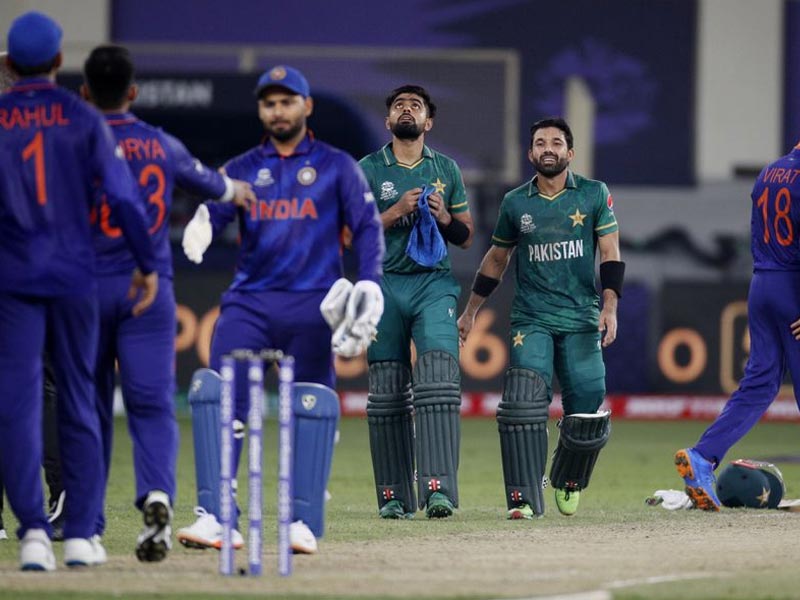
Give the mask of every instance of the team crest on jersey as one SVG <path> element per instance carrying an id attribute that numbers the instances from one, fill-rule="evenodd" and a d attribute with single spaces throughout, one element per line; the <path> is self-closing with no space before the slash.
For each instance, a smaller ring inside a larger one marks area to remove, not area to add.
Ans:
<path id="1" fill-rule="evenodd" d="M 317 177 L 317 173 L 315 169 L 311 166 L 307 166 L 300 169 L 297 174 L 297 178 L 298 182 L 302 184 L 307 186 L 313 184 Z"/>
<path id="2" fill-rule="evenodd" d="M 520 233 L 530 233 L 536 229 L 536 225 L 534 224 L 532 216 L 526 213 L 521 216 L 520 221 Z"/>
<path id="3" fill-rule="evenodd" d="M 317 399 L 315 395 L 311 394 L 303 394 L 301 398 L 301 403 L 305 410 L 309 411 L 313 409 L 316 404 Z"/>
<path id="4" fill-rule="evenodd" d="M 607 198 L 607 208 L 613 212 L 613 199 L 611 194 L 609 193 L 608 197 Z"/>
<path id="5" fill-rule="evenodd" d="M 266 168 L 258 169 L 256 181 L 254 181 L 254 185 L 261 187 L 267 186 L 273 184 L 274 182 L 270 169 Z"/>
<path id="6" fill-rule="evenodd" d="M 384 201 L 386 200 L 390 200 L 398 196 L 398 193 L 395 187 L 393 182 L 389 181 L 384 181 L 381 185 L 381 194 L 380 198 Z"/>

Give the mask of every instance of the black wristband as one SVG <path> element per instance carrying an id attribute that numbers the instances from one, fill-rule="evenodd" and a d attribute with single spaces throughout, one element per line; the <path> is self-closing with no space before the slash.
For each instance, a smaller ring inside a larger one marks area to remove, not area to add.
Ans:
<path id="1" fill-rule="evenodd" d="M 625 271 L 625 263 L 621 261 L 605 261 L 600 264 L 600 280 L 602 290 L 609 289 L 614 291 L 619 298 L 621 298 Z"/>
<path id="2" fill-rule="evenodd" d="M 469 227 L 459 220 L 451 217 L 451 222 L 446 226 L 438 225 L 440 231 L 445 239 L 452 244 L 460 246 L 468 240 L 470 234 Z"/>
<path id="3" fill-rule="evenodd" d="M 479 272 L 477 272 L 472 287 L 472 292 L 479 296 L 486 298 L 491 294 L 500 282 L 500 280 L 498 279 L 486 276 Z"/>

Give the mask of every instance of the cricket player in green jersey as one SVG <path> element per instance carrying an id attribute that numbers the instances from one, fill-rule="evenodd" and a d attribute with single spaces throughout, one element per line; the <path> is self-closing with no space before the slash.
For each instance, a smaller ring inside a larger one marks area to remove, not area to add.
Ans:
<path id="1" fill-rule="evenodd" d="M 527 156 L 538 172 L 529 182 L 507 193 L 502 201 L 490 248 L 479 266 L 467 306 L 457 322 L 462 342 L 468 336 L 479 308 L 498 285 L 516 247 L 516 287 L 510 321 L 511 364 L 505 376 L 503 396 L 497 411 L 508 515 L 509 519 L 529 519 L 544 514 L 543 482 L 547 455 L 547 410 L 552 397 L 552 377 L 555 372 L 561 385 L 564 416 L 560 423 L 559 440 L 552 459 L 550 477 L 559 511 L 567 516 L 576 513 L 581 490 L 587 487 L 598 455 L 610 435 L 609 411 L 599 411 L 605 395 L 605 371 L 601 347 L 607 347 L 616 339 L 617 323 L 616 313 L 624 276 L 624 263 L 620 261 L 618 229 L 610 193 L 604 183 L 579 176 L 566 169 L 574 155 L 572 131 L 562 118 L 548 118 L 535 123 L 531 129 L 531 145 Z M 599 250 L 602 309 L 595 284 L 595 261 Z"/>
<path id="2" fill-rule="evenodd" d="M 386 303 L 375 340 L 368 350 L 369 375 L 368 422 L 379 515 L 383 518 L 411 518 L 419 506 L 429 518 L 449 517 L 458 505 L 457 473 L 460 441 L 460 390 L 459 345 L 456 309 L 460 288 L 451 273 L 447 243 L 466 248 L 471 244 L 473 226 L 461 173 L 455 162 L 425 145 L 425 134 L 432 129 L 436 108 L 425 88 L 409 84 L 393 90 L 387 98 L 386 128 L 392 132 L 392 141 L 360 161 L 381 213 L 386 245 L 381 285 Z M 411 343 L 413 339 L 418 358 L 411 376 Z M 415 466 L 419 490 L 415 499 L 414 482 Z"/>

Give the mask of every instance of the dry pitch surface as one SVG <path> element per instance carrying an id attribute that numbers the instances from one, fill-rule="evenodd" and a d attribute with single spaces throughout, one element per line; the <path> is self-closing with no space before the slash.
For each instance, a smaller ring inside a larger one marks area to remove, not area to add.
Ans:
<path id="1" fill-rule="evenodd" d="M 650 523 L 538 527 L 536 522 L 499 523 L 496 533 L 450 533 L 441 538 L 435 535 L 436 524 L 431 524 L 432 534 L 420 538 L 392 540 L 390 530 L 385 540 L 324 543 L 317 557 L 296 557 L 294 575 L 287 579 L 278 578 L 274 570 L 276 558 L 273 547 L 264 552 L 266 575 L 258 579 L 246 577 L 224 578 L 216 575 L 218 553 L 176 549 L 165 563 L 143 566 L 132 556 L 112 556 L 107 566 L 80 572 L 61 569 L 55 574 L 20 573 L 6 561 L 0 569 L 4 596 L 13 590 L 32 590 L 106 594 L 110 597 L 122 594 L 205 595 L 267 594 L 282 597 L 297 595 L 349 597 L 520 598 L 594 592 L 584 598 L 609 598 L 637 592 L 645 597 L 672 596 L 671 590 L 694 590 L 695 597 L 749 597 L 763 587 L 778 584 L 771 597 L 792 597 L 790 582 L 796 575 L 796 553 L 775 550 L 798 548 L 799 516 L 771 511 L 730 511 L 724 514 L 689 514 L 660 515 Z M 375 527 L 389 530 L 393 524 L 377 522 Z"/>
<path id="2" fill-rule="evenodd" d="M 277 576 L 273 530 L 266 532 L 263 578 L 217 576 L 218 553 L 191 551 L 177 546 L 164 563 L 144 565 L 134 559 L 131 544 L 139 525 L 125 490 L 116 492 L 106 544 L 111 554 L 108 565 L 80 572 L 60 567 L 56 573 L 37 574 L 17 572 L 16 541 L 0 542 L 0 597 L 60 597 L 72 593 L 77 597 L 220 597 L 254 595 L 270 597 L 383 598 L 510 598 L 555 597 L 582 600 L 646 598 L 800 598 L 800 585 L 796 565 L 800 536 L 800 514 L 766 510 L 726 510 L 718 514 L 695 511 L 670 512 L 658 507 L 645 507 L 643 499 L 655 489 L 680 486 L 669 459 L 677 438 L 694 438 L 703 425 L 617 424 L 615 443 L 598 465 L 597 482 L 583 497 L 578 515 L 567 519 L 557 514 L 549 492 L 546 518 L 536 521 L 507 521 L 498 501 L 502 489 L 494 424 L 487 422 L 466 423 L 462 459 L 462 508 L 453 519 L 428 522 L 420 512 L 413 521 L 381 521 L 375 514 L 365 427 L 358 422 L 345 424 L 331 484 L 334 496 L 329 506 L 329 529 L 317 556 L 295 556 L 293 577 L 282 579 Z M 796 426 L 761 426 L 737 455 L 759 457 L 754 448 L 792 449 L 796 443 Z M 176 520 L 178 527 L 192 518 L 186 491 Z M 128 478 L 124 448 L 115 481 Z M 181 473 L 191 473 L 191 455 L 183 449 Z M 787 466 L 789 486 L 797 480 L 797 467 Z M 184 431 L 184 444 L 191 445 L 191 435 Z M 245 554 L 240 551 L 237 563 L 244 566 Z M 183 489 L 192 489 L 193 482 L 183 482 Z"/>

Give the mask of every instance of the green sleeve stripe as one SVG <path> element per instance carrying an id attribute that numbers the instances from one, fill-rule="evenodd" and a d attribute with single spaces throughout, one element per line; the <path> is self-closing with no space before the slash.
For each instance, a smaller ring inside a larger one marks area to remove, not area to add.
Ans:
<path id="1" fill-rule="evenodd" d="M 450 213 L 455 214 L 463 213 L 469 211 L 469 206 L 467 202 L 466 202 L 456 205 L 450 207 Z"/>
<path id="2" fill-rule="evenodd" d="M 458 204 L 454 204 L 449 208 L 453 209 L 457 208 L 466 207 L 468 206 L 468 202 L 466 201 L 463 202 Z"/>
<path id="3" fill-rule="evenodd" d="M 493 244 L 502 247 L 511 247 L 515 246 L 517 242 L 512 240 L 504 240 L 495 236 L 492 236 L 491 240 Z"/>
<path id="4" fill-rule="evenodd" d="M 595 231 L 599 231 L 613 227 L 617 226 L 617 222 L 615 221 L 611 223 L 606 225 L 600 226 L 595 228 Z"/>

